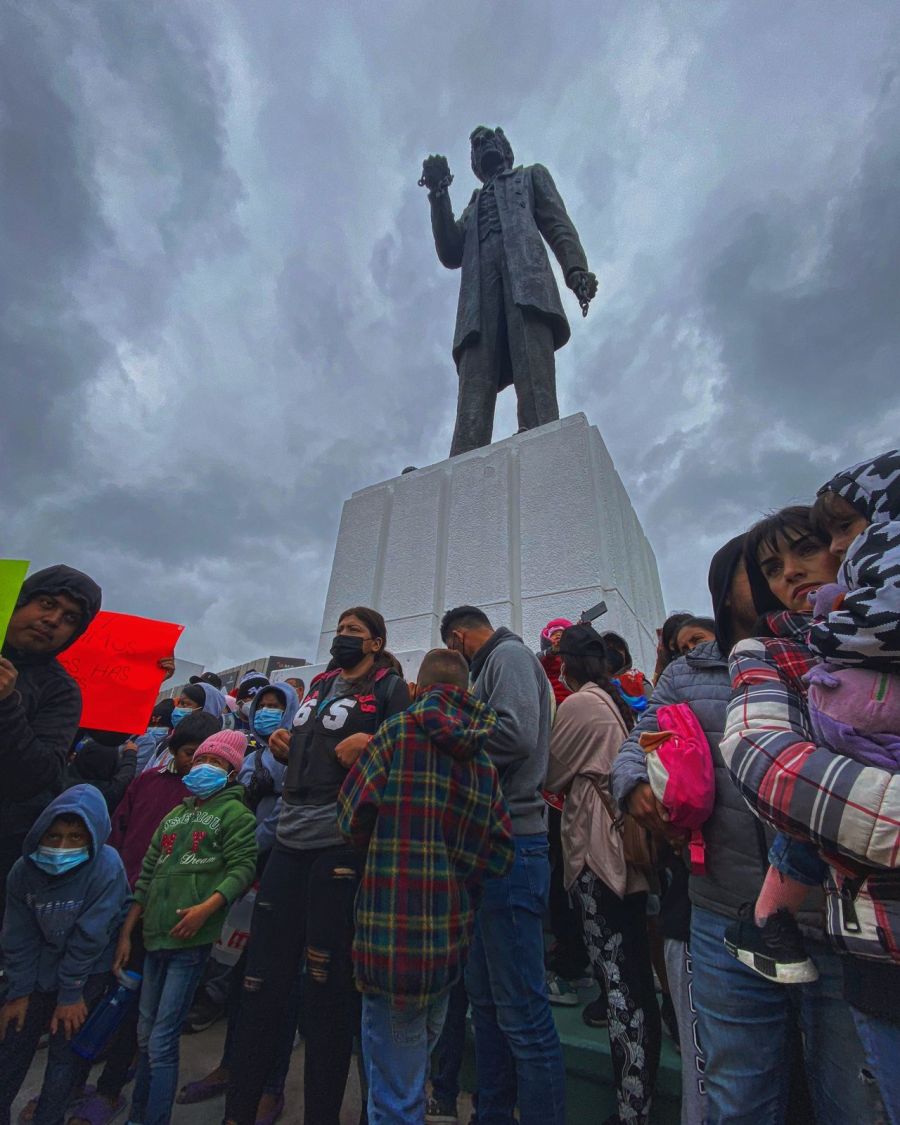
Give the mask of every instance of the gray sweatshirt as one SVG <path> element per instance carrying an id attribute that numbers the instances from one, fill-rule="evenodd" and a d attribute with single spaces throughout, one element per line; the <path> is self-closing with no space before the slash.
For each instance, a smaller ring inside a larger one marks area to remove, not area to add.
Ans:
<path id="1" fill-rule="evenodd" d="M 546 832 L 545 806 L 541 793 L 547 769 L 553 709 L 552 690 L 541 664 L 519 637 L 502 626 L 475 655 L 470 664 L 471 689 L 476 698 L 490 705 L 497 713 L 499 721 L 486 749 L 499 774 L 502 789 L 510 810 L 514 835 L 521 836 Z"/>

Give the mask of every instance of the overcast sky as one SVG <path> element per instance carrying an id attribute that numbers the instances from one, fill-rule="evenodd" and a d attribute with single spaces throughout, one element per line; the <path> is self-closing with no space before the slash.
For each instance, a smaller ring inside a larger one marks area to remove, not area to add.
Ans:
<path id="1" fill-rule="evenodd" d="M 426 153 L 445 152 L 456 177 L 451 194 L 458 213 L 474 187 L 466 138 L 476 124 L 503 125 L 520 162 L 548 165 L 579 231 L 601 289 L 586 321 L 566 290 L 573 340 L 557 357 L 561 414 L 583 411 L 600 428 L 657 555 L 667 606 L 707 611 L 705 573 L 712 550 L 770 508 L 807 499 L 836 468 L 896 443 L 900 429 L 900 7 L 892 0 L 602 2 L 353 3 L 7 0 L 0 23 L 0 310 L 2 555 L 81 567 L 102 583 L 105 607 L 185 623 L 179 654 L 216 668 L 270 652 L 314 657 L 342 502 L 353 490 L 447 456 L 457 384 L 450 353 L 459 277 L 434 257 L 425 192 L 415 185 Z M 494 437 L 516 429 L 512 391 L 502 395 Z"/>

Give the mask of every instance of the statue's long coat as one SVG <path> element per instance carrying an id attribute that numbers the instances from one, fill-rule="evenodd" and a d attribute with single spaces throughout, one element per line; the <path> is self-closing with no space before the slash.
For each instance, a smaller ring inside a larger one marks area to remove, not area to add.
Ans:
<path id="1" fill-rule="evenodd" d="M 546 317 L 552 325 L 556 350 L 568 342 L 570 331 L 543 239 L 550 245 L 566 277 L 574 270 L 587 270 L 587 261 L 576 230 L 548 170 L 540 164 L 503 171 L 496 178 L 495 191 L 507 265 L 511 279 L 513 300 L 521 308 L 534 310 Z M 459 220 L 455 221 L 448 193 L 432 201 L 432 225 L 438 258 L 448 268 L 463 268 L 452 354 L 457 365 L 464 348 L 475 342 L 479 333 L 481 304 L 477 205 L 481 190 L 477 188 Z M 510 384 L 510 377 L 500 375 L 500 389 Z"/>

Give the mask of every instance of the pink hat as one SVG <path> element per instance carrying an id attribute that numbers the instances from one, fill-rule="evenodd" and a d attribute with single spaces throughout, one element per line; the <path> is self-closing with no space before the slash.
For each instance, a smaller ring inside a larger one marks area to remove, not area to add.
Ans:
<path id="1" fill-rule="evenodd" d="M 212 757 L 217 759 L 230 770 L 238 770 L 243 762 L 248 742 L 247 736 L 241 732 L 230 730 L 222 730 L 206 738 L 197 748 L 194 755 L 194 759 L 204 756 Z"/>
<path id="2" fill-rule="evenodd" d="M 550 621 L 542 631 L 541 636 L 549 640 L 552 633 L 572 627 L 572 622 L 566 619 L 558 618 Z"/>

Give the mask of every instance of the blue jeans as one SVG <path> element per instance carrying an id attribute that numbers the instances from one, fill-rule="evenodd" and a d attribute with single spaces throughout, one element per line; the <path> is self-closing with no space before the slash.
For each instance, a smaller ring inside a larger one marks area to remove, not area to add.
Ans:
<path id="1" fill-rule="evenodd" d="M 520 1125 L 565 1125 L 565 1073 L 562 1051 L 546 991 L 542 920 L 548 904 L 550 873 L 546 835 L 516 836 L 514 865 L 507 877 L 486 879 L 465 975 L 472 1010 L 476 1052 L 478 1125 L 513 1125 L 513 1109 L 518 1102 Z"/>
<path id="2" fill-rule="evenodd" d="M 446 1016 L 441 1034 L 433 1053 L 432 1082 L 433 1096 L 444 1105 L 456 1105 L 459 1093 L 459 1078 L 465 1050 L 466 1030 L 466 1019 L 469 1003 L 463 974 L 450 991 Z"/>
<path id="3" fill-rule="evenodd" d="M 807 886 L 822 886 L 829 870 L 813 845 L 779 832 L 776 836 L 768 853 L 769 864 L 783 875 Z"/>
<path id="4" fill-rule="evenodd" d="M 37 1051 L 41 1036 L 46 1032 L 57 1003 L 57 992 L 33 991 L 30 997 L 22 1030 L 10 1025 L 0 1045 L 0 1124 L 9 1125 L 11 1106 L 21 1087 Z M 49 1039 L 44 1076 L 33 1121 L 41 1125 L 61 1125 L 68 1116 L 67 1108 L 72 1093 L 86 1081 L 92 1064 L 75 1054 L 61 1029 Z M 107 973 L 88 976 L 82 993 L 89 1010 L 102 998 L 110 978 Z"/>
<path id="5" fill-rule="evenodd" d="M 446 1016 L 449 994 L 445 994 L 425 1006 L 416 1008 L 398 1008 L 385 996 L 364 994 L 362 1000 L 362 1045 L 363 1061 L 368 1090 L 368 1125 L 422 1125 L 425 1109 L 425 1088 L 430 1054 L 440 1034 Z"/>
<path id="6" fill-rule="evenodd" d="M 129 1121 L 147 1125 L 165 1125 L 169 1122 L 177 1089 L 179 1062 L 179 1041 L 183 1026 L 211 948 L 210 944 L 196 947 L 147 951 L 140 997 L 137 1035 L 139 1052 L 137 1070 Z"/>
<path id="7" fill-rule="evenodd" d="M 730 919 L 695 906 L 692 911 L 690 949 L 693 961 L 695 1006 L 706 1060 L 705 1080 L 708 1102 L 707 1125 L 785 1125 L 790 1079 L 789 1028 L 795 1019 L 803 1036 L 806 1073 L 818 1125 L 838 1125 L 877 1121 L 879 1101 L 873 1084 L 863 1082 L 864 1053 L 853 1023 L 850 1007 L 843 998 L 843 975 L 839 957 L 820 945 L 808 944 L 808 950 L 820 974 L 818 981 L 790 987 L 769 982 L 731 957 L 722 942 Z"/>
<path id="8" fill-rule="evenodd" d="M 861 1039 L 867 1062 L 875 1077 L 890 1125 L 900 1125 L 900 1023 L 869 1015 L 851 1006 L 852 1015 Z"/>

